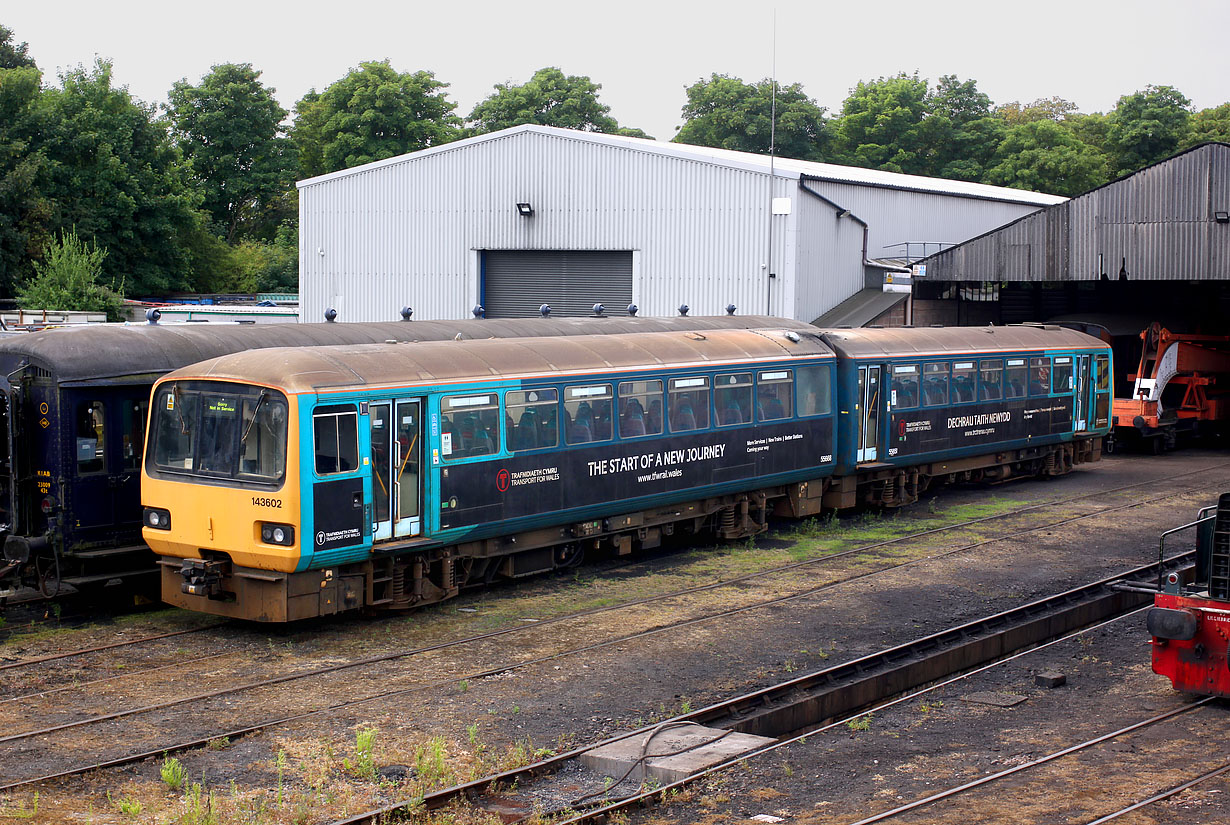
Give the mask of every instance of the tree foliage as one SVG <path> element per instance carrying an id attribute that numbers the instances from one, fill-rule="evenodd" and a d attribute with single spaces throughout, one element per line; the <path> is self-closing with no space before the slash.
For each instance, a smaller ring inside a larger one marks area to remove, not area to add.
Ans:
<path id="1" fill-rule="evenodd" d="M 298 166 L 289 141 L 284 135 L 281 123 L 288 114 L 274 99 L 274 91 L 260 83 L 260 72 L 245 64 L 216 64 L 197 86 L 184 79 L 175 83 L 169 94 L 169 114 L 175 136 L 203 197 L 202 206 L 209 215 L 215 231 L 232 244 L 242 239 L 271 237 L 279 221 L 278 211 Z"/>
<path id="2" fill-rule="evenodd" d="M 445 95 L 446 84 L 427 71 L 399 73 L 386 61 L 365 62 L 319 94 L 310 91 L 295 107 L 305 126 L 301 132 L 296 122 L 296 138 L 303 175 L 312 176 L 389 158 L 448 142 L 460 136 L 460 119 L 453 113 L 455 106 Z"/>
<path id="3" fill-rule="evenodd" d="M 18 53 L 7 44 L 9 31 L 0 27 L 0 98 L 0 294 L 11 295 L 18 284 L 33 274 L 32 263 L 50 238 L 49 230 L 52 208 L 48 195 L 48 160 L 42 148 L 43 122 L 38 104 L 41 92 L 41 74 L 34 65 L 5 56 Z"/>
<path id="4" fill-rule="evenodd" d="M 637 136 L 647 136 L 639 130 L 621 130 L 615 118 L 610 116 L 610 107 L 600 102 L 598 96 L 601 86 L 586 76 L 568 76 L 555 66 L 541 68 L 524 84 L 494 84 L 495 92 L 476 105 L 468 119 L 469 126 L 475 134 L 487 133 L 524 124 L 534 124 L 583 131 L 617 134 L 635 132 Z"/>
<path id="5" fill-rule="evenodd" d="M 986 176 L 986 182 L 1010 187 L 1070 196 L 1078 195 L 1107 181 L 1106 157 L 1093 151 L 1070 131 L 1060 124 L 1047 119 L 1020 122 L 1008 128 Z"/>
<path id="6" fill-rule="evenodd" d="M 28 55 L 28 44 L 23 42 L 18 44 L 13 41 L 14 33 L 0 23 L 0 69 L 31 68 L 37 68 L 35 61 Z"/>
<path id="7" fill-rule="evenodd" d="M 107 250 L 81 240 L 74 229 L 70 229 L 45 247 L 42 261 L 35 263 L 36 276 L 22 287 L 18 295 L 19 305 L 24 309 L 41 309 L 63 311 L 106 312 L 109 321 L 122 321 L 122 283 L 114 288 L 102 284 L 103 263 L 107 257 Z"/>
<path id="8" fill-rule="evenodd" d="M 1182 93 L 1170 86 L 1150 86 L 1144 90 L 1121 97 L 1115 109 L 1109 116 L 1106 141 L 1115 175 L 1124 175 L 1166 158 L 1175 153 L 1188 137 L 1191 117 L 1190 102 Z"/>
<path id="9" fill-rule="evenodd" d="M 740 78 L 714 73 L 707 79 L 701 79 L 686 89 L 687 100 L 682 111 L 684 124 L 674 138 L 674 142 L 765 154 L 769 154 L 774 100 L 773 80 L 765 79 L 755 84 L 745 83 Z M 802 86 L 796 83 L 788 86 L 778 85 L 776 91 L 776 132 L 774 139 L 777 154 L 800 159 L 823 160 L 827 140 L 825 110 L 803 92 Z"/>
<path id="10" fill-rule="evenodd" d="M 1230 143 L 1230 103 L 1225 103 L 1219 106 L 1202 110 L 1193 115 L 1190 122 L 1191 133 L 1186 142 L 1187 146 L 1192 146 L 1208 142 L 1217 142 Z"/>
<path id="11" fill-rule="evenodd" d="M 883 77 L 871 82 L 859 81 L 845 100 L 840 114 L 832 122 L 834 160 L 840 163 L 904 173 L 927 174 L 930 170 L 929 151 L 933 143 L 927 123 L 929 90 L 927 80 L 901 73 L 892 77 Z"/>

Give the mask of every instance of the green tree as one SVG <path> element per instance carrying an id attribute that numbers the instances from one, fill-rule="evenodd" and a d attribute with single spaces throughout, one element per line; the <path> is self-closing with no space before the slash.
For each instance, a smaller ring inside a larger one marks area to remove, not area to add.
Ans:
<path id="1" fill-rule="evenodd" d="M 459 137 L 460 119 L 452 113 L 456 105 L 448 100 L 443 90 L 449 85 L 437 80 L 432 72 L 399 73 L 386 61 L 365 62 L 317 95 L 313 89 L 299 101 L 296 110 L 304 121 L 302 131 L 297 121 L 295 131 L 303 174 L 311 176 L 330 172 L 396 156 L 448 142 Z"/>
<path id="2" fill-rule="evenodd" d="M 1217 142 L 1230 143 L 1230 103 L 1225 103 L 1217 107 L 1201 110 L 1191 117 L 1191 132 L 1187 142 L 1188 147 L 1208 142 Z"/>
<path id="3" fill-rule="evenodd" d="M 52 204 L 45 194 L 48 183 L 48 160 L 41 147 L 44 126 L 39 107 L 41 93 L 41 73 L 25 55 L 25 46 L 13 47 L 9 42 L 12 33 L 0 26 L 0 294 L 11 296 L 19 283 L 33 275 L 31 264 L 51 237 Z"/>
<path id="4" fill-rule="evenodd" d="M 71 229 L 45 247 L 42 260 L 34 264 L 36 276 L 19 291 L 18 300 L 22 309 L 43 309 L 47 310 L 105 312 L 111 322 L 122 320 L 122 284 L 116 288 L 109 287 L 100 282 L 107 251 L 94 244 L 88 245 L 77 237 L 76 229 Z"/>
<path id="5" fill-rule="evenodd" d="M 1052 98 L 1038 99 L 1029 104 L 1025 105 L 1015 101 L 996 107 L 995 114 L 1003 118 L 1009 125 L 1013 125 L 1040 120 L 1050 120 L 1056 122 L 1062 122 L 1070 116 L 1078 112 L 1078 108 L 1076 104 L 1054 95 Z"/>
<path id="6" fill-rule="evenodd" d="M 0 23 L 0 69 L 31 68 L 37 68 L 35 61 L 28 54 L 28 43 L 17 44 L 13 41 L 14 33 Z"/>
<path id="7" fill-rule="evenodd" d="M 766 79 L 754 84 L 745 83 L 740 78 L 715 73 L 707 79 L 701 79 L 686 89 L 687 100 L 682 109 L 684 123 L 672 142 L 765 154 L 769 154 L 771 129 L 773 122 L 773 81 Z M 797 83 L 787 86 L 778 85 L 776 92 L 776 153 L 786 157 L 808 160 L 822 160 L 827 152 L 826 110 L 805 94 L 801 86 Z"/>
<path id="8" fill-rule="evenodd" d="M 621 133 L 616 119 L 610 116 L 610 107 L 600 102 L 598 96 L 601 86 L 586 76 L 567 76 L 558 67 L 541 68 L 524 84 L 495 84 L 495 92 L 477 104 L 469 116 L 468 123 L 475 134 L 487 133 L 524 124 L 533 124 L 591 132 Z M 634 130 L 638 136 L 645 136 L 640 130 Z"/>
<path id="9" fill-rule="evenodd" d="M 926 123 L 928 111 L 928 82 L 917 75 L 900 74 L 869 82 L 859 81 L 844 102 L 840 115 L 831 121 L 835 155 L 839 162 L 896 172 L 927 174 L 933 167 L 931 149 L 939 136 L 932 134 L 934 126 Z"/>
<path id="10" fill-rule="evenodd" d="M 935 88 L 926 98 L 926 117 L 921 134 L 928 144 L 922 154 L 931 162 L 918 170 L 928 174 L 950 179 L 976 181 L 981 179 L 1002 138 L 1005 125 L 1003 119 L 992 115 L 992 103 L 989 96 L 979 91 L 974 80 L 961 81 L 954 75 L 942 75 Z"/>
<path id="11" fill-rule="evenodd" d="M 1189 100 L 1174 87 L 1149 85 L 1145 90 L 1121 97 L 1114 111 L 1109 114 L 1107 134 L 1107 148 L 1115 175 L 1119 176 L 1130 173 L 1175 154 L 1189 138 L 1191 113 Z"/>
<path id="12" fill-rule="evenodd" d="M 297 163 L 289 140 L 284 136 L 281 124 L 288 114 L 274 99 L 274 91 L 260 83 L 260 72 L 247 63 L 214 65 L 198 86 L 189 84 L 186 79 L 176 82 L 170 92 L 168 111 L 176 139 L 203 196 L 202 208 L 210 215 L 215 231 L 232 244 L 241 239 L 270 237 L 275 231 L 286 192 L 294 179 Z"/>
<path id="13" fill-rule="evenodd" d="M 1082 142 L 1067 128 L 1047 118 L 1019 123 L 1008 127 L 992 165 L 983 180 L 987 183 L 1068 196 L 1075 196 L 1105 183 L 1107 179 L 1107 165 L 1105 156 Z"/>
<path id="14" fill-rule="evenodd" d="M 185 248 L 189 236 L 200 229 L 198 197 L 185 183 L 179 154 L 163 123 L 156 121 L 154 110 L 133 99 L 126 89 L 112 87 L 112 64 L 99 60 L 90 72 L 80 66 L 61 75 L 62 87 L 45 90 L 39 102 L 47 123 L 42 143 L 49 162 L 47 196 L 53 203 L 52 225 L 63 230 L 70 227 L 109 251 L 103 264 L 104 280 L 115 281 L 123 276 L 134 295 L 155 295 L 191 287 L 191 260 Z"/>

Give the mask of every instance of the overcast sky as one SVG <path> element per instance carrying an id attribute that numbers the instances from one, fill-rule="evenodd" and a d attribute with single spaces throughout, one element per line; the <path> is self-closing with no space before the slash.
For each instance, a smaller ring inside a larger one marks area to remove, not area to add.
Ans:
<path id="1" fill-rule="evenodd" d="M 663 141 L 678 129 L 686 86 L 717 71 L 751 81 L 771 76 L 774 66 L 774 13 L 776 9 L 776 76 L 782 84 L 801 83 L 807 94 L 834 113 L 857 81 L 916 70 L 934 83 L 943 73 L 973 80 L 997 104 L 1059 95 L 1086 112 L 1110 110 L 1119 97 L 1153 84 L 1175 86 L 1202 109 L 1230 101 L 1230 79 L 1225 67 L 1230 4 L 1227 0 L 1085 0 L 998 2 L 779 0 L 776 4 L 717 0 L 706 3 L 630 0 L 603 3 L 467 0 L 448 2 L 302 2 L 297 4 L 226 0 L 193 3 L 138 0 L 34 2 L 12 1 L 0 16 L 53 82 L 57 70 L 104 57 L 114 62 L 116 80 L 145 102 L 163 103 L 172 83 L 184 77 L 195 83 L 216 63 L 252 62 L 287 110 L 310 88 L 323 89 L 362 61 L 388 58 L 398 71 L 430 70 L 444 83 L 463 117 L 500 82 L 522 83 L 543 66 L 559 66 L 565 73 L 587 75 L 602 86 L 600 97 L 621 125 L 641 128 Z"/>

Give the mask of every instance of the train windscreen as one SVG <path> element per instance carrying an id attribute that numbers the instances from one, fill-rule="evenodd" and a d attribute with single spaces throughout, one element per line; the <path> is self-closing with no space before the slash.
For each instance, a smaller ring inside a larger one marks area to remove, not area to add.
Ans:
<path id="1" fill-rule="evenodd" d="M 276 391 L 254 386 L 216 382 L 170 382 L 160 386 L 154 401 L 147 454 L 147 469 L 154 475 L 183 475 L 262 486 L 280 483 L 285 473 L 288 409 L 285 396 Z"/>

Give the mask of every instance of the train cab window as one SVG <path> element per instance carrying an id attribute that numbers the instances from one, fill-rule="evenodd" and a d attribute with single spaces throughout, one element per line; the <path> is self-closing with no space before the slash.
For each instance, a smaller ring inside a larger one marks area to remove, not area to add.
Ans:
<path id="1" fill-rule="evenodd" d="M 318 407 L 313 416 L 314 450 L 316 474 L 323 475 L 351 472 L 358 468 L 358 440 L 357 431 L 358 417 L 354 407 L 347 405 Z"/>
<path id="2" fill-rule="evenodd" d="M 472 395 L 444 397 L 441 401 L 441 453 L 445 458 L 454 459 L 495 454 L 500 450 L 499 399 L 495 392 Z"/>
<path id="3" fill-rule="evenodd" d="M 1000 400 L 1003 396 L 1003 381 L 1004 361 L 1000 359 L 984 359 L 979 362 L 980 371 L 979 382 L 979 400 Z"/>
<path id="4" fill-rule="evenodd" d="M 1015 359 L 1009 358 L 1006 363 L 1004 389 L 1006 398 L 1023 398 L 1027 395 L 1028 373 L 1028 367 L 1025 358 L 1019 358 Z"/>
<path id="5" fill-rule="evenodd" d="M 239 440 L 239 464 L 236 475 L 270 481 L 281 478 L 285 469 L 285 436 L 288 418 L 286 402 L 279 397 L 273 397 L 263 392 L 254 397 L 242 398 L 241 429 Z"/>
<path id="6" fill-rule="evenodd" d="M 948 405 L 950 367 L 948 363 L 928 363 L 923 366 L 922 398 L 924 406 L 943 406 Z"/>
<path id="7" fill-rule="evenodd" d="M 525 391 L 510 391 L 505 394 L 506 424 L 506 442 L 510 451 L 514 452 L 558 446 L 558 425 L 557 420 L 558 390 L 551 388 Z"/>
<path id="8" fill-rule="evenodd" d="M 757 417 L 759 421 L 779 420 L 793 417 L 793 372 L 789 370 L 759 372 L 757 386 Z"/>
<path id="9" fill-rule="evenodd" d="M 891 406 L 895 409 L 903 409 L 914 408 L 919 405 L 919 370 L 917 364 L 894 366 L 892 372 L 891 397 Z"/>
<path id="10" fill-rule="evenodd" d="M 753 394 L 753 382 L 751 373 L 716 375 L 714 386 L 714 398 L 718 426 L 732 426 L 751 422 L 753 410 L 752 402 Z"/>
<path id="11" fill-rule="evenodd" d="M 632 438 L 649 435 L 660 435 L 663 431 L 662 401 L 663 397 L 663 381 L 656 380 L 621 382 L 618 387 L 619 399 L 619 437 L 624 438 Z"/>
<path id="12" fill-rule="evenodd" d="M 1054 363 L 1052 377 L 1054 393 L 1067 393 L 1073 391 L 1073 374 L 1072 357 L 1054 357 Z"/>
<path id="13" fill-rule="evenodd" d="M 147 416 L 147 400 L 130 400 L 123 403 L 121 412 L 122 416 L 122 432 L 123 444 L 122 448 L 123 466 L 125 470 L 139 470 L 141 464 L 143 447 L 145 439 L 145 428 Z"/>
<path id="14" fill-rule="evenodd" d="M 1029 392 L 1030 396 L 1048 395 L 1050 391 L 1050 359 L 1046 357 L 1034 357 L 1030 359 L 1029 372 Z"/>
<path id="15" fill-rule="evenodd" d="M 105 405 L 99 401 L 87 401 L 78 404 L 77 411 L 76 449 L 77 471 L 80 475 L 103 472 L 105 468 Z"/>
<path id="16" fill-rule="evenodd" d="M 976 371 L 974 363 L 970 362 L 954 362 L 952 367 L 951 398 L 952 403 L 968 403 L 976 400 Z"/>
<path id="17" fill-rule="evenodd" d="M 710 396 L 708 376 L 670 379 L 668 398 L 668 413 L 671 432 L 681 432 L 707 428 L 709 424 Z"/>
<path id="18" fill-rule="evenodd" d="M 1095 357 L 1097 371 L 1096 386 L 1096 390 L 1100 392 L 1108 392 L 1110 388 L 1109 363 L 1109 357 L 1104 354 L 1100 354 Z"/>
<path id="19" fill-rule="evenodd" d="M 613 436 L 612 407 L 613 393 L 611 384 L 596 385 L 565 388 L 564 412 L 565 436 L 566 443 L 570 445 L 583 443 L 609 441 Z"/>
<path id="20" fill-rule="evenodd" d="M 798 415 L 805 416 L 826 415 L 831 414 L 831 403 L 830 370 L 828 366 L 810 366 L 796 369 L 798 404 Z"/>

